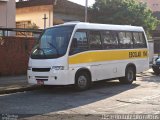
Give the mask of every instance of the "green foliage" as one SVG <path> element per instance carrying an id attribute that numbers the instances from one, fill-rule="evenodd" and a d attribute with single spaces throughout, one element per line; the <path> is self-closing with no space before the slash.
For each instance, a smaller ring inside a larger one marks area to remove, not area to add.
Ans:
<path id="1" fill-rule="evenodd" d="M 39 28 L 35 23 L 31 23 L 28 28 L 33 29 L 39 29 Z"/>
<path id="2" fill-rule="evenodd" d="M 134 0 L 96 0 L 95 4 L 93 6 L 90 11 L 91 12 L 90 21 L 91 22 L 101 23 L 106 24 L 124 24 L 138 26 L 143 26 L 146 31 L 149 32 L 150 30 L 154 30 L 156 27 L 160 22 L 153 16 L 151 11 L 148 9 L 147 8 L 146 4 L 141 3 L 137 2 Z"/>

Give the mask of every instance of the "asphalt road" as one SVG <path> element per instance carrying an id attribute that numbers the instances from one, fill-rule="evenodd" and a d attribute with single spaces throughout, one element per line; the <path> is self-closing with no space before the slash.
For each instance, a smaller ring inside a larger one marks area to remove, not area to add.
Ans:
<path id="1" fill-rule="evenodd" d="M 27 120 L 30 119 L 44 120 L 45 119 L 76 119 L 74 120 L 81 119 L 102 119 L 102 116 L 110 114 L 160 114 L 160 76 L 156 76 L 150 71 L 148 71 L 143 74 L 139 74 L 137 80 L 131 85 L 123 85 L 116 81 L 101 82 L 95 83 L 91 89 L 86 91 L 80 92 L 76 92 L 73 88 L 68 86 L 66 87 L 46 87 L 32 91 L 16 93 L 12 94 L 0 95 L 0 113 L 3 113 L 2 118 L 8 117 L 11 118 L 18 118 Z"/>

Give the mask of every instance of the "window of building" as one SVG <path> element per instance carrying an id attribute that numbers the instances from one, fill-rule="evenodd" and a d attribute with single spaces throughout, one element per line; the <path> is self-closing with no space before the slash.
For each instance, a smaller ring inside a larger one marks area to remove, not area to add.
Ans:
<path id="1" fill-rule="evenodd" d="M 16 28 L 29 28 L 31 24 L 31 21 L 19 21 L 21 22 L 16 22 Z"/>
<path id="2" fill-rule="evenodd" d="M 89 46 L 91 50 L 95 50 L 102 49 L 102 44 L 101 39 L 100 32 L 96 31 L 90 31 L 89 36 Z"/>
<path id="3" fill-rule="evenodd" d="M 31 21 L 18 21 L 20 22 L 16 22 L 16 28 L 30 28 L 31 25 Z M 32 33 L 28 32 L 17 32 L 16 35 L 19 36 L 32 36 Z"/>
<path id="4" fill-rule="evenodd" d="M 160 4 L 154 3 L 156 4 L 153 4 L 154 7 L 156 7 Z"/>

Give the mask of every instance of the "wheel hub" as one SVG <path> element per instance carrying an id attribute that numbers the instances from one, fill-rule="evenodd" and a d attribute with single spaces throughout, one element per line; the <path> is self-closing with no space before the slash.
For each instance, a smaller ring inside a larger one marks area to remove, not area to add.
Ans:
<path id="1" fill-rule="evenodd" d="M 128 80 L 131 81 L 134 79 L 134 75 L 133 71 L 129 71 L 128 74 Z"/>
<path id="2" fill-rule="evenodd" d="M 85 87 L 87 83 L 87 78 L 84 76 L 80 76 L 78 79 L 78 85 L 81 87 Z"/>

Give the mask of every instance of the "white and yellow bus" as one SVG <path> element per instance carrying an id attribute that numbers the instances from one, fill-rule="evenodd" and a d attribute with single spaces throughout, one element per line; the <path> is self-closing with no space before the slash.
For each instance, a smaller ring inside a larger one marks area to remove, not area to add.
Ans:
<path id="1" fill-rule="evenodd" d="M 118 78 L 121 83 L 130 84 L 136 79 L 136 74 L 144 71 L 149 69 L 148 46 L 147 39 L 143 28 L 141 27 L 125 25 L 111 25 L 77 22 L 64 23 L 66 24 L 59 25 L 46 29 L 42 34 L 38 42 L 35 46 L 32 52 L 29 60 L 28 73 L 28 80 L 30 84 L 55 85 L 69 85 L 74 84 L 78 90 L 84 90 L 90 87 L 91 83 L 95 81 L 111 79 Z"/>

